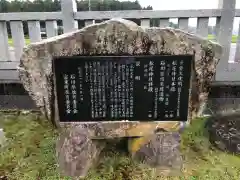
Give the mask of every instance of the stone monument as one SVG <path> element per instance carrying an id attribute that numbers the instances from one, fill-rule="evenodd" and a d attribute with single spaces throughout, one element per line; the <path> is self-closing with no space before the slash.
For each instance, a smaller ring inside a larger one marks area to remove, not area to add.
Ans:
<path id="1" fill-rule="evenodd" d="M 143 160 L 153 166 L 166 162 L 170 167 L 179 166 L 180 162 L 178 147 L 179 143 L 179 131 L 193 119 L 201 115 L 207 100 L 211 81 L 216 72 L 216 66 L 221 56 L 222 50 L 221 45 L 182 31 L 170 28 L 143 28 L 130 21 L 122 19 L 112 19 L 101 23 L 91 25 L 79 30 L 54 37 L 32 44 L 25 48 L 18 69 L 20 77 L 24 87 L 48 120 L 53 122 L 62 132 L 57 145 L 57 153 L 60 167 L 64 174 L 76 177 L 84 177 L 104 147 L 104 143 L 98 139 L 129 137 L 129 151 L 135 157 Z"/>

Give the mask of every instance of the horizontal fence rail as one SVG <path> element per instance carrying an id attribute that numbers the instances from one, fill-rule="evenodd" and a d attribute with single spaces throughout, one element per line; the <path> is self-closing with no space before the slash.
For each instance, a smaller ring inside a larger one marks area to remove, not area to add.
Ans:
<path id="1" fill-rule="evenodd" d="M 164 18 L 193 18 L 208 17 L 206 18 L 213 17 L 220 17 L 221 15 L 221 10 L 219 9 L 202 9 L 200 10 L 138 10 L 118 11 L 88 11 L 76 12 L 75 15 L 75 19 L 79 20 L 94 19 L 103 19 L 120 18 L 118 17 L 129 19 L 143 19 Z M 240 17 L 240 9 L 236 9 L 235 13 L 235 17 Z"/>
<path id="2" fill-rule="evenodd" d="M 135 10 L 113 11 L 82 11 L 73 13 L 73 18 L 76 20 L 89 20 L 94 19 L 96 20 L 116 18 L 135 19 L 142 19 L 165 18 L 195 18 L 208 17 L 206 18 L 213 17 L 221 17 L 222 10 L 220 9 L 198 9 L 196 10 Z M 0 13 L 0 21 L 26 21 L 37 20 L 41 21 L 52 20 L 62 20 L 64 15 L 60 12 L 22 12 L 20 13 Z M 235 17 L 240 17 L 240 9 L 236 9 L 235 12 Z"/>
<path id="3" fill-rule="evenodd" d="M 41 21 L 52 20 L 61 20 L 62 18 L 62 13 L 60 12 L 22 12 L 20 13 L 0 13 L 0 21 L 26 21 L 37 20 Z"/>
<path id="4" fill-rule="evenodd" d="M 61 12 L 32 12 L 10 13 L 0 13 L 0 82 L 8 83 L 18 82 L 18 74 L 16 70 L 22 53 L 23 48 L 26 44 L 25 39 L 26 35 L 29 39 L 30 42 L 37 42 L 43 40 L 43 34 L 45 34 L 45 38 L 53 37 L 64 32 L 68 32 L 97 22 L 114 18 L 135 19 L 139 25 L 148 27 L 153 26 L 157 26 L 163 28 L 169 26 L 171 18 L 178 18 L 178 28 L 189 32 L 189 18 L 197 18 L 197 26 L 194 33 L 203 37 L 208 38 L 208 32 L 209 18 L 216 18 L 216 24 L 217 30 L 216 39 L 224 48 L 224 55 L 218 66 L 216 78 L 214 83 L 217 84 L 219 82 L 225 83 L 240 82 L 240 64 L 237 63 L 229 64 L 228 61 L 230 59 L 238 62 L 240 58 L 240 40 L 238 35 L 237 44 L 231 45 L 232 32 L 233 26 L 233 21 L 235 17 L 240 17 L 240 9 L 235 9 L 235 0 L 224 1 L 222 9 L 211 9 L 189 10 L 139 10 L 117 11 L 85 11 L 77 12 L 74 0 L 65 0 L 60 2 L 62 3 L 62 8 Z M 10 46 L 8 40 L 10 33 L 12 40 L 12 46 Z M 157 20 L 159 24 L 152 24 L 153 20 Z M 41 23 L 45 26 L 44 31 L 42 30 Z M 62 31 L 59 24 L 62 24 Z M 29 32 L 26 34 L 25 30 Z"/>

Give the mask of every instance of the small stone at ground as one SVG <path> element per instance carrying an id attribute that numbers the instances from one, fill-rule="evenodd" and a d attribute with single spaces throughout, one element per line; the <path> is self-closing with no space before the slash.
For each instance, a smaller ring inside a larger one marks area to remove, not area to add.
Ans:
<path id="1" fill-rule="evenodd" d="M 0 147 L 2 147 L 6 141 L 6 140 L 3 129 L 0 129 Z"/>
<path id="2" fill-rule="evenodd" d="M 212 144 L 219 149 L 223 151 L 225 151 L 236 154 L 240 154 L 240 114 L 239 112 L 235 112 L 230 114 L 211 116 L 213 117 L 208 118 L 207 124 L 207 128 L 209 133 L 209 139 Z"/>

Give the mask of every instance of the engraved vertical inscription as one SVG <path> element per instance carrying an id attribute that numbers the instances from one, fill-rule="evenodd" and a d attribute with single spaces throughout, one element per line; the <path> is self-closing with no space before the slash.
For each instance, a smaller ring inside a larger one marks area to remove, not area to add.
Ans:
<path id="1" fill-rule="evenodd" d="M 175 94 L 176 94 L 176 87 L 177 83 L 176 85 L 177 75 L 177 65 L 178 65 L 176 60 L 173 60 L 171 64 L 171 80 L 170 89 L 170 93 Z M 175 113 L 174 109 L 171 109 L 169 113 L 169 117 L 172 118 L 176 116 L 176 111 Z"/>
<path id="2" fill-rule="evenodd" d="M 126 77 L 125 79 L 126 75 L 125 66 L 127 65 L 123 64 L 121 66 L 122 71 L 121 74 L 122 86 L 122 90 L 121 94 L 122 98 L 122 116 L 125 120 L 127 118 L 126 115 L 126 81 L 125 83 L 126 79 Z"/>
<path id="3" fill-rule="evenodd" d="M 76 78 L 75 74 L 71 74 L 70 77 L 71 94 L 72 102 L 72 110 L 73 114 L 77 114 L 78 113 L 77 100 L 77 95 L 76 82 Z"/>
<path id="4" fill-rule="evenodd" d="M 179 64 L 180 64 L 179 69 L 178 67 L 177 82 L 177 117 L 181 116 L 180 115 L 180 107 L 181 103 L 180 105 L 181 96 L 183 85 L 183 72 L 184 74 L 183 70 L 183 66 L 184 62 L 182 59 Z"/>
<path id="5" fill-rule="evenodd" d="M 78 71 L 79 85 L 79 101 L 82 102 L 84 101 L 83 96 L 84 98 L 83 85 L 83 68 L 82 67 L 78 67 Z"/>
<path id="6" fill-rule="evenodd" d="M 188 104 L 190 84 L 190 78 L 192 67 L 193 56 L 175 56 L 109 56 L 69 57 L 58 57 L 54 62 L 54 70 L 56 82 L 60 120 L 64 122 L 69 121 L 117 121 L 121 120 L 138 121 L 186 121 L 188 114 Z"/>
<path id="7" fill-rule="evenodd" d="M 129 77 L 130 73 L 130 70 L 129 65 L 126 65 L 126 70 L 125 68 L 126 74 L 125 79 L 126 77 L 125 82 L 126 86 L 125 90 L 126 94 L 126 113 L 125 111 L 126 115 L 126 118 L 130 118 L 130 93 L 129 95 L 130 91 L 130 75 Z"/>
<path id="8" fill-rule="evenodd" d="M 89 80 L 90 90 L 89 88 L 90 92 L 91 110 L 91 118 L 95 118 L 95 100 L 96 92 L 94 82 L 94 72 L 93 74 L 94 70 L 93 64 L 91 61 L 89 64 L 89 78 L 90 76 Z"/>
<path id="9" fill-rule="evenodd" d="M 65 104 L 65 112 L 68 114 L 72 113 L 71 112 L 70 102 L 70 98 L 69 83 L 69 76 L 66 74 L 63 75 L 64 81 L 64 90 Z"/>
<path id="10" fill-rule="evenodd" d="M 102 94 L 101 99 L 102 97 L 101 112 L 101 117 L 104 118 L 106 117 L 106 113 L 107 109 L 105 108 L 107 108 L 106 101 L 106 80 L 105 76 L 106 76 L 105 66 L 101 66 L 100 69 L 101 67 L 101 76 L 100 78 L 101 82 L 101 86 L 100 86 L 102 90 Z"/>
<path id="11" fill-rule="evenodd" d="M 129 115 L 130 113 L 129 118 L 132 118 L 134 114 L 133 115 L 134 101 L 134 65 L 132 64 L 130 64 L 130 72 L 129 85 L 130 83 L 129 92 L 129 101 L 130 99 L 129 104 L 129 112 L 130 110 Z"/>
<path id="12" fill-rule="evenodd" d="M 166 62 L 163 60 L 161 60 L 160 63 L 159 68 L 160 66 L 159 77 L 159 93 L 158 91 L 159 95 L 158 97 L 159 103 L 159 107 L 162 107 L 160 108 L 164 107 L 165 101 L 165 78 Z M 165 116 L 164 111 L 160 111 L 159 114 L 160 117 L 164 116 L 164 114 Z"/>
<path id="13" fill-rule="evenodd" d="M 113 118 L 118 118 L 118 91 L 117 87 L 118 88 L 117 73 L 117 64 L 115 61 L 113 64 L 114 74 L 113 81 L 114 93 L 113 91 L 114 97 L 114 106 L 113 104 L 114 110 L 114 114 Z"/>
<path id="14" fill-rule="evenodd" d="M 148 64 L 148 89 L 149 97 L 150 95 L 152 100 L 153 100 L 153 91 L 154 87 L 152 86 L 154 86 L 153 82 L 154 70 L 154 62 L 150 60 Z M 153 109 L 151 104 L 152 104 L 152 101 L 151 103 L 150 105 L 149 103 L 148 118 L 152 118 L 153 116 Z"/>

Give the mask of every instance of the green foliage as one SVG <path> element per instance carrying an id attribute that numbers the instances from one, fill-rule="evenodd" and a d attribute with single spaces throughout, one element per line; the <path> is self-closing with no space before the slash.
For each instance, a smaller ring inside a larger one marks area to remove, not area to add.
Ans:
<path id="1" fill-rule="evenodd" d="M 0 13 L 7 12 L 44 12 L 61 11 L 61 9 L 60 0 L 36 0 L 32 1 L 26 0 L 27 1 L 17 0 L 9 1 L 5 0 L 1 0 L 0 3 Z M 117 10 L 137 10 L 146 9 L 151 10 L 152 8 L 151 6 L 143 7 L 142 8 L 138 1 L 133 1 L 135 2 L 129 1 L 121 1 L 121 2 L 117 0 L 102 0 L 104 1 L 96 0 L 91 0 L 91 10 L 96 11 Z M 77 7 L 78 11 L 88 11 L 89 9 L 89 1 L 87 0 L 80 0 L 82 1 L 77 1 Z"/>
<path id="2" fill-rule="evenodd" d="M 182 135 L 182 150 L 184 161 L 183 177 L 169 178 L 157 176 L 155 171 L 145 166 L 134 161 L 126 155 L 126 153 L 118 151 L 117 147 L 113 144 L 104 151 L 97 167 L 91 170 L 85 180 L 164 180 L 168 179 L 185 180 L 239 180 L 240 174 L 240 158 L 226 153 L 215 150 L 208 141 L 208 135 L 204 128 L 205 119 L 198 119 L 193 122 L 191 126 L 184 131 Z M 49 123 L 42 118 L 35 114 L 23 115 L 0 114 L 0 126 L 4 128 L 8 140 L 6 146 L 1 150 L 0 161 L 0 176 L 5 175 L 11 180 L 67 180 L 71 178 L 61 176 L 58 171 L 55 156 L 55 142 L 58 134 Z"/>
<path id="3" fill-rule="evenodd" d="M 189 128 L 185 129 L 184 133 L 182 135 L 182 148 L 184 155 L 186 172 L 190 172 L 191 176 L 195 179 L 202 180 L 238 180 L 240 176 L 240 157 L 230 154 L 216 150 L 210 143 L 208 140 L 208 133 L 204 127 L 206 120 L 204 119 L 196 119 Z"/>
<path id="4" fill-rule="evenodd" d="M 169 27 L 176 28 L 178 28 L 178 24 L 172 23 L 174 22 L 169 22 Z"/>
<path id="5" fill-rule="evenodd" d="M 9 46 L 13 46 L 13 39 L 11 38 L 9 38 L 8 41 Z M 26 45 L 30 44 L 30 39 L 29 38 L 25 38 L 25 43 Z"/>
<path id="6" fill-rule="evenodd" d="M 0 175 L 7 175 L 9 179 L 14 180 L 20 179 L 24 180 L 35 179 L 47 176 L 55 176 L 56 173 L 52 174 L 56 168 L 55 158 L 54 154 L 55 148 L 54 146 L 55 142 L 55 138 L 57 134 L 50 124 L 42 119 L 38 119 L 37 115 L 21 116 L 10 115 L 6 116 L 0 116 L 1 122 L 4 122 L 3 126 L 6 133 L 7 140 L 7 146 L 3 148 L 0 157 Z"/>

